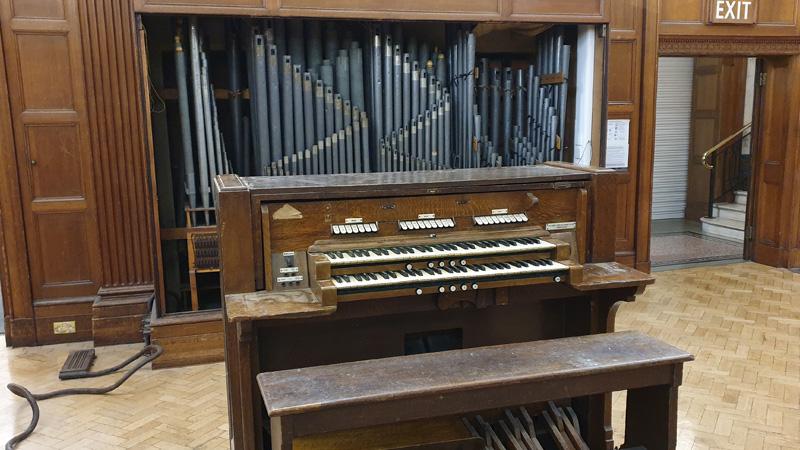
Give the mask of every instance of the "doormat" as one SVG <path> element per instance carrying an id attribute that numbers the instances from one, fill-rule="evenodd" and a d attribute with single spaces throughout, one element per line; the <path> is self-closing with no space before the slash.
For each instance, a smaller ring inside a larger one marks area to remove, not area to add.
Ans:
<path id="1" fill-rule="evenodd" d="M 743 243 L 709 236 L 691 232 L 680 232 L 655 235 L 651 236 L 651 265 L 654 267 L 670 265 L 736 259 L 743 258 Z"/>

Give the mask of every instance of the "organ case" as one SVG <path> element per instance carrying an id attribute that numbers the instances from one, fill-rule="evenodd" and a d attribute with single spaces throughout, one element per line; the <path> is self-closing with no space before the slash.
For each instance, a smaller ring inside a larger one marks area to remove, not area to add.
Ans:
<path id="1" fill-rule="evenodd" d="M 618 301 L 628 301 L 653 279 L 609 261 L 603 253 L 614 236 L 613 197 L 605 197 L 606 186 L 614 183 L 614 172 L 547 166 L 420 172 L 281 177 L 219 177 L 216 181 L 222 265 L 231 428 L 236 448 L 259 448 L 265 440 L 265 419 L 254 379 L 261 372 L 428 352 L 599 333 L 613 330 L 613 315 Z M 573 402 L 591 443 L 611 442 L 608 396 L 598 396 Z"/>

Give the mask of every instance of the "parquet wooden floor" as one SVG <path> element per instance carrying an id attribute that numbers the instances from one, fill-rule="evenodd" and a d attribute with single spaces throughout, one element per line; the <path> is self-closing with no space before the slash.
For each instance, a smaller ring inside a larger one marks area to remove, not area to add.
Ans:
<path id="1" fill-rule="evenodd" d="M 656 273 L 657 283 L 633 304 L 624 305 L 618 314 L 617 330 L 639 329 L 696 354 L 698 360 L 686 365 L 680 395 L 678 448 L 684 450 L 719 449 L 800 449 L 800 275 L 749 263 Z M 187 368 L 152 371 L 145 367 L 114 393 L 104 396 L 88 396 L 53 399 L 41 403 L 42 416 L 38 429 L 19 449 L 188 448 L 227 448 L 227 426 L 224 369 L 221 363 Z M 115 377 L 59 382 L 56 375 L 70 349 L 90 347 L 87 343 L 19 349 L 6 349 L 0 341 L 0 385 L 15 381 L 38 392 L 73 386 L 108 384 Z M 30 416 L 26 403 L 2 389 L 0 393 L 0 442 L 27 426 Z M 97 369 L 116 363 L 140 348 L 136 344 L 98 349 Z M 618 442 L 622 442 L 624 419 L 624 394 L 614 394 L 614 424 Z"/>

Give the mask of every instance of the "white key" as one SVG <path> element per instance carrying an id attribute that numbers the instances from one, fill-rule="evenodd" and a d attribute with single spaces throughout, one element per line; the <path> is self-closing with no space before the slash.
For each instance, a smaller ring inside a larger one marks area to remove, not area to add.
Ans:
<path id="1" fill-rule="evenodd" d="M 554 261 L 551 265 L 538 266 L 529 264 L 524 267 L 517 267 L 513 266 L 497 269 L 484 265 L 485 270 L 477 270 L 469 268 L 462 272 L 449 272 L 434 268 L 434 275 L 422 270 L 422 275 L 403 276 L 400 272 L 395 272 L 396 276 L 385 278 L 379 274 L 375 274 L 376 279 L 358 280 L 352 275 L 342 277 L 343 281 L 331 280 L 337 289 L 371 288 L 389 286 L 398 286 L 410 284 L 446 282 L 450 282 L 455 280 L 503 277 L 530 274 L 560 272 L 568 270 L 567 266 Z"/>
<path id="2" fill-rule="evenodd" d="M 368 223 L 371 232 L 377 232 L 378 230 L 377 223 L 370 223 L 369 225 Z"/>
<path id="3" fill-rule="evenodd" d="M 332 228 L 333 234 L 340 234 L 341 230 L 339 225 L 333 225 Z"/>
<path id="4" fill-rule="evenodd" d="M 359 233 L 363 233 L 367 231 L 364 225 L 362 224 L 357 224 L 358 231 Z"/>
<path id="5" fill-rule="evenodd" d="M 538 244 L 517 243 L 516 245 L 502 245 L 498 247 L 481 247 L 476 245 L 471 249 L 464 249 L 459 247 L 455 250 L 443 250 L 433 249 L 429 251 L 423 252 L 413 247 L 404 246 L 409 252 L 396 254 L 390 251 L 388 255 L 380 255 L 370 251 L 368 256 L 353 256 L 348 251 L 343 258 L 329 258 L 332 266 L 350 265 L 370 263 L 390 262 L 414 260 L 427 260 L 451 258 L 461 259 L 469 257 L 485 255 L 496 255 L 536 251 L 547 251 L 555 249 L 555 244 L 541 240 Z M 432 244 L 427 246 L 431 248 Z"/>

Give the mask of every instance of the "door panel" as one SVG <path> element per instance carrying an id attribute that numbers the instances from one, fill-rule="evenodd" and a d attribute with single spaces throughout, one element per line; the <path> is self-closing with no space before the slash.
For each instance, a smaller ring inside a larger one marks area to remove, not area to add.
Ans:
<path id="1" fill-rule="evenodd" d="M 710 173 L 702 164 L 703 153 L 742 127 L 744 104 L 747 62 L 745 57 L 697 57 L 695 61 L 694 71 L 691 142 L 689 161 L 686 219 L 697 219 L 707 215 Z M 727 173 L 724 169 L 730 157 L 718 157 L 716 164 L 718 174 Z M 715 192 L 720 193 L 724 180 L 718 175 Z M 721 201 L 733 201 L 732 193 Z"/>
<path id="2" fill-rule="evenodd" d="M 797 80 L 800 75 L 800 56 L 767 58 L 762 61 L 762 71 L 766 76 L 766 84 L 760 88 L 760 114 L 756 114 L 758 118 L 753 183 L 754 196 L 752 254 L 753 260 L 760 263 L 784 268 L 788 264 L 789 252 L 792 247 L 791 236 L 791 215 L 798 210 L 797 204 L 793 204 L 793 178 L 798 162 L 798 127 L 797 118 L 800 111 L 800 90 Z"/>
<path id="3" fill-rule="evenodd" d="M 26 127 L 26 147 L 32 166 L 30 173 L 30 188 L 33 201 L 46 201 L 61 197 L 84 197 L 84 190 L 82 179 L 81 162 L 80 153 L 75 151 L 79 146 L 79 138 L 77 125 L 72 124 L 66 125 L 33 125 Z"/>
<path id="4" fill-rule="evenodd" d="M 45 2 L 0 2 L 0 25 L 2 29 L 14 133 L 17 147 L 17 164 L 28 253 L 33 301 L 96 295 L 100 284 L 99 248 L 91 172 L 92 154 L 88 141 L 86 104 L 82 72 L 83 68 L 76 0 L 52 0 Z"/>

